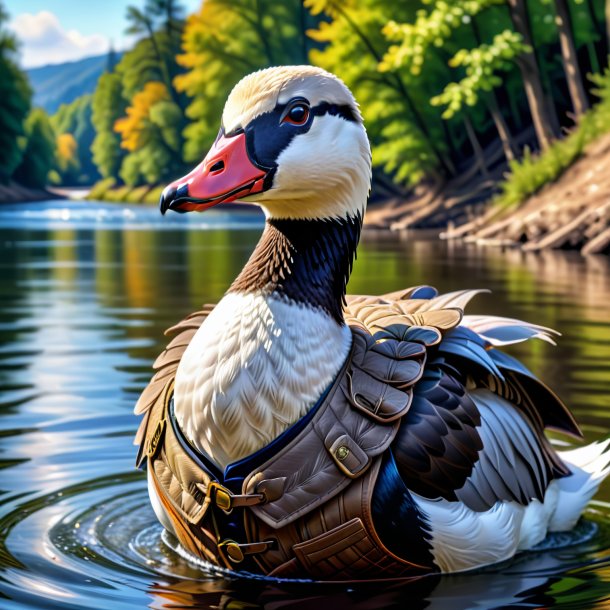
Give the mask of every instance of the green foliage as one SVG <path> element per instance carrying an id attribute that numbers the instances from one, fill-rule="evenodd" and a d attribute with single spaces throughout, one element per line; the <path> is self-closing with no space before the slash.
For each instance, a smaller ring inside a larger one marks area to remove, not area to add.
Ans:
<path id="1" fill-rule="evenodd" d="M 184 34 L 183 53 L 179 58 L 180 64 L 186 69 L 186 73 L 175 80 L 178 89 L 192 98 L 186 114 L 192 121 L 185 131 L 186 138 L 184 156 L 187 161 L 198 161 L 215 139 L 224 102 L 232 87 L 245 75 L 255 70 L 271 65 L 308 63 L 307 56 L 310 45 L 304 30 L 319 22 L 306 12 L 300 0 L 290 0 L 283 2 L 272 0 L 206 0 L 199 12 L 188 19 Z"/>
<path id="2" fill-rule="evenodd" d="M 449 83 L 441 94 L 432 98 L 430 102 L 434 106 L 447 106 L 442 116 L 446 119 L 451 118 L 465 106 L 473 107 L 478 103 L 481 92 L 489 92 L 503 84 L 503 80 L 500 73 L 508 71 L 514 68 L 513 62 L 524 52 L 529 51 L 529 47 L 523 43 L 520 35 L 510 30 L 505 30 L 495 36 L 491 44 L 483 44 L 471 50 L 460 49 L 448 63 L 453 68 L 463 68 L 466 75 L 461 81 Z"/>
<path id="3" fill-rule="evenodd" d="M 546 151 L 538 156 L 533 155 L 527 149 L 523 158 L 510 164 L 511 173 L 501 187 L 501 194 L 494 200 L 496 205 L 507 208 L 516 206 L 547 184 L 557 180 L 561 175 L 583 152 L 586 146 L 601 135 L 610 132 L 610 68 L 602 75 L 595 75 L 590 78 L 596 86 L 595 93 L 601 101 L 583 116 L 578 126 L 564 139 L 556 142 Z"/>
<path id="4" fill-rule="evenodd" d="M 92 188 L 88 196 L 89 199 L 96 200 L 105 200 L 108 198 L 106 196 L 109 190 L 113 188 L 116 184 L 115 178 L 109 177 L 110 178 L 105 178 L 97 182 Z"/>
<path id="5" fill-rule="evenodd" d="M 122 84 L 119 75 L 112 73 L 105 73 L 100 77 L 97 88 L 92 99 L 92 123 L 96 133 L 91 149 L 94 163 L 103 177 L 117 177 L 124 154 L 120 146 L 120 137 L 114 130 L 114 125 L 117 119 L 123 115 L 126 105 L 122 92 Z"/>
<path id="6" fill-rule="evenodd" d="M 339 75 L 352 90 L 361 105 L 372 147 L 374 165 L 393 175 L 397 182 L 413 186 L 427 175 L 435 173 L 444 163 L 446 148 L 439 112 L 428 104 L 430 81 L 437 78 L 441 64 L 431 61 L 422 79 L 406 71 L 379 72 L 379 65 L 387 42 L 381 31 L 391 15 L 405 21 L 413 17 L 413 10 L 408 6 L 385 3 L 374 0 L 364 0 L 350 9 L 338 2 L 330 3 L 330 14 L 336 16 L 330 23 L 322 21 L 318 30 L 308 33 L 318 42 L 324 45 L 322 50 L 312 50 L 310 56 L 313 62 Z"/>
<path id="7" fill-rule="evenodd" d="M 2 28 L 7 16 L 0 4 L 0 182 L 6 182 L 12 175 L 22 158 L 22 149 L 19 144 L 24 135 L 24 121 L 30 109 L 30 102 L 31 92 L 25 76 L 18 68 L 13 58 L 16 47 L 16 41 L 13 35 Z"/>
<path id="8" fill-rule="evenodd" d="M 132 103 L 126 112 L 127 116 L 117 120 L 114 127 L 121 135 L 121 146 L 131 152 L 123 162 L 119 174 L 126 184 L 134 186 L 143 182 L 155 183 L 168 178 L 181 167 L 181 147 L 182 143 L 181 130 L 183 124 L 181 110 L 170 98 L 169 93 L 164 84 L 152 81 L 146 84 L 144 88 L 133 97 Z"/>
<path id="9" fill-rule="evenodd" d="M 145 204 L 146 203 L 158 205 L 164 186 L 156 187 L 151 189 L 142 200 Z"/>
<path id="10" fill-rule="evenodd" d="M 421 9 L 417 11 L 415 21 L 406 23 L 398 23 L 392 19 L 383 27 L 383 32 L 388 41 L 400 43 L 390 46 L 379 66 L 382 71 L 405 66 L 413 75 L 419 75 L 424 65 L 427 52 L 430 46 L 441 48 L 454 36 L 455 31 L 470 23 L 476 16 L 487 8 L 494 5 L 503 4 L 505 0 L 459 0 L 455 1 L 437 0 L 433 5 L 432 10 Z"/>
<path id="11" fill-rule="evenodd" d="M 68 184 L 80 183 L 89 184 L 98 179 L 99 175 L 93 161 L 91 149 L 95 136 L 95 132 L 92 121 L 92 95 L 86 95 L 76 99 L 72 103 L 61 105 L 57 113 L 51 117 L 51 123 L 58 137 L 65 134 L 70 134 L 74 139 L 77 145 L 75 157 L 78 165 L 78 172 L 71 166 L 69 175 L 59 166 L 58 169 L 63 183 Z"/>
<path id="12" fill-rule="evenodd" d="M 128 185 L 124 185 L 110 190 L 105 193 L 105 199 L 109 201 L 120 202 L 125 202 L 129 201 L 129 196 L 132 190 L 132 187 Z"/>
<path id="13" fill-rule="evenodd" d="M 130 52 L 125 53 L 113 72 L 104 74 L 100 79 L 93 101 L 93 119 L 96 135 L 92 148 L 94 160 L 103 176 L 119 177 L 129 186 L 166 180 L 183 169 L 182 153 L 183 141 L 182 132 L 186 124 L 184 115 L 187 99 L 174 88 L 173 80 L 183 71 L 177 62 L 183 28 L 182 9 L 175 0 L 147 0 L 143 10 L 133 7 L 128 7 L 129 33 L 143 35 Z"/>
<path id="14" fill-rule="evenodd" d="M 46 185 L 49 172 L 55 164 L 55 135 L 48 116 L 43 110 L 38 108 L 32 110 L 25 122 L 26 144 L 23 151 L 22 160 L 14 174 L 14 178 L 22 184 L 36 188 L 42 188 Z"/>
<path id="15" fill-rule="evenodd" d="M 535 103 L 524 95 L 524 59 L 534 73 L 540 100 L 556 108 L 563 126 L 569 125 L 564 66 L 557 58 L 558 32 L 555 22 L 555 0 L 531 0 L 524 4 L 533 32 L 535 55 L 526 43 L 530 34 L 515 21 L 507 0 L 415 0 L 408 2 L 385 0 L 205 0 L 198 12 L 184 20 L 178 0 L 145 0 L 143 8 L 128 8 L 130 31 L 140 37 L 132 50 L 124 54 L 114 71 L 101 77 L 92 102 L 96 136 L 91 150 L 102 175 L 117 178 L 131 188 L 128 195 L 157 201 L 156 187 L 147 193 L 140 185 L 161 184 L 183 172 L 189 164 L 200 160 L 215 138 L 224 102 L 231 89 L 244 75 L 269 65 L 315 63 L 339 75 L 351 89 L 360 103 L 372 146 L 375 170 L 388 173 L 397 184 L 412 186 L 425 179 L 442 180 L 458 177 L 468 166 L 485 168 L 483 149 L 501 134 L 506 158 L 520 154 L 512 136 L 531 126 Z M 589 0 L 569 0 L 576 47 L 587 46 L 586 54 L 594 68 L 604 33 L 603 11 Z M 537 172 L 522 181 L 534 185 L 557 174 L 580 150 L 577 136 L 551 152 Z M 528 151 L 522 167 L 537 163 Z M 548 140 L 559 130 L 553 124 Z M 527 171 L 512 164 L 514 173 Z"/>

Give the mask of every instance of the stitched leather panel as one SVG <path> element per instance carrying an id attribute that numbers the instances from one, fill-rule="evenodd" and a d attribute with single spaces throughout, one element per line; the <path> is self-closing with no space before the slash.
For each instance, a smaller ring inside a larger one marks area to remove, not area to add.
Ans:
<path id="1" fill-rule="evenodd" d="M 204 516 L 209 504 L 205 499 L 205 495 L 198 485 L 206 489 L 210 481 L 209 477 L 189 456 L 182 448 L 170 424 L 166 422 L 163 428 L 163 436 L 159 439 L 160 451 L 149 457 L 149 467 L 153 468 L 159 483 L 178 512 L 191 524 L 198 524 Z M 169 382 L 164 391 L 160 393 L 151 409 L 146 434 L 144 445 L 149 446 L 151 441 L 154 437 L 158 425 L 163 419 L 167 419 L 167 406 L 172 394 L 173 383 Z"/>
<path id="2" fill-rule="evenodd" d="M 355 518 L 327 532 L 305 542 L 297 544 L 293 547 L 296 556 L 309 574 L 315 578 L 335 578 L 353 568 L 353 564 L 360 561 L 367 561 L 367 557 L 374 554 L 375 546 L 366 531 L 361 519 Z"/>
<path id="3" fill-rule="evenodd" d="M 358 446 L 357 458 L 360 468 L 351 460 L 357 476 L 362 475 L 370 465 L 371 459 L 380 454 L 388 447 L 396 435 L 398 422 L 407 411 L 411 402 L 412 386 L 421 375 L 426 353 L 419 345 L 414 347 L 404 346 L 397 340 L 382 348 L 371 335 L 359 328 L 352 328 L 353 342 L 350 358 L 331 389 L 324 405 L 304 429 L 293 441 L 244 480 L 244 493 L 253 493 L 251 481 L 254 477 L 268 479 L 285 477 L 284 494 L 275 501 L 251 508 L 255 514 L 273 528 L 281 528 L 326 502 L 344 489 L 350 482 L 350 477 L 329 451 L 341 437 L 347 437 L 351 448 Z"/>

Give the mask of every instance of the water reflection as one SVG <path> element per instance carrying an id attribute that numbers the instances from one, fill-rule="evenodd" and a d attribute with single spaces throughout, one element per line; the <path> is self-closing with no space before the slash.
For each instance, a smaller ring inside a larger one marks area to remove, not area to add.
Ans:
<path id="1" fill-rule="evenodd" d="M 171 229 L 159 228 L 148 214 L 131 213 L 128 223 L 99 223 L 107 212 L 101 211 L 87 210 L 88 224 L 77 209 L 75 221 L 47 223 L 42 207 L 8 227 L 4 211 L 0 215 L 0 264 L 0 592 L 2 609 L 79 606 L 88 608 L 265 607 L 351 607 L 470 608 L 605 607 L 610 577 L 609 553 L 610 485 L 606 483 L 587 514 L 601 527 L 592 540 L 570 548 L 520 557 L 509 565 L 476 574 L 370 586 L 290 586 L 207 578 L 160 542 L 160 530 L 149 507 L 143 476 L 133 469 L 132 437 L 138 423 L 130 411 L 149 375 L 150 364 L 165 344 L 161 331 L 203 303 L 217 301 L 246 260 L 259 235 L 256 217 L 242 221 L 238 230 L 209 216 L 213 229 L 189 226 Z M 607 257 L 584 259 L 566 252 L 533 254 L 440 243 L 411 236 L 366 233 L 349 288 L 352 293 L 378 293 L 427 282 L 444 291 L 469 287 L 493 290 L 474 301 L 470 311 L 524 318 L 562 331 L 558 347 L 539 342 L 512 350 L 553 386 L 576 413 L 588 441 L 608 435 L 608 398 L 610 394 L 610 263 Z"/>

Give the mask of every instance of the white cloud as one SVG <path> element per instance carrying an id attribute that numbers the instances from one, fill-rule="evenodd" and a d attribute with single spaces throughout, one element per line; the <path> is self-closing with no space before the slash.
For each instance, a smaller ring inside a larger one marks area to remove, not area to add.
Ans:
<path id="1" fill-rule="evenodd" d="M 109 41 L 107 37 L 100 34 L 84 35 L 76 30 L 65 30 L 61 25 L 56 15 L 47 11 L 42 11 L 36 14 L 23 13 L 16 16 L 9 25 L 21 42 L 20 50 L 22 66 L 27 68 L 80 59 L 84 57 L 105 53 L 109 47 Z"/>

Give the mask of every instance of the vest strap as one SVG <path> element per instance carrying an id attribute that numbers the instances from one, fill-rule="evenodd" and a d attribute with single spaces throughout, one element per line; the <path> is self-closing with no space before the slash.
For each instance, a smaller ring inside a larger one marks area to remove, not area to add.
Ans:
<path id="1" fill-rule="evenodd" d="M 206 496 L 205 501 L 211 503 L 228 514 L 235 508 L 240 508 L 254 506 L 261 504 L 267 501 L 264 493 L 242 494 L 235 494 L 219 483 L 215 481 L 210 481 L 207 487 L 202 484 L 195 484 Z"/>
<path id="2" fill-rule="evenodd" d="M 271 549 L 277 543 L 273 540 L 249 543 L 238 543 L 231 539 L 226 539 L 218 543 L 218 551 L 228 565 L 241 563 L 247 555 L 251 555 L 263 553 Z"/>

